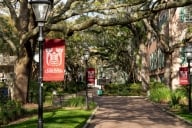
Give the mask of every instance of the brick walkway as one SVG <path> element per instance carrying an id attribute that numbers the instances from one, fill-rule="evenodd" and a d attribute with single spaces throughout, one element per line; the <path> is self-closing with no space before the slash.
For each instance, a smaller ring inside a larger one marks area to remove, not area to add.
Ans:
<path id="1" fill-rule="evenodd" d="M 98 102 L 99 106 L 99 107 L 95 114 L 94 118 L 90 121 L 88 127 L 86 128 L 192 128 L 192 125 L 187 124 L 175 117 L 170 115 L 163 111 L 159 108 L 146 100 L 144 98 L 138 97 L 122 97 L 104 96 L 100 96 L 102 97 L 97 97 L 94 99 Z"/>

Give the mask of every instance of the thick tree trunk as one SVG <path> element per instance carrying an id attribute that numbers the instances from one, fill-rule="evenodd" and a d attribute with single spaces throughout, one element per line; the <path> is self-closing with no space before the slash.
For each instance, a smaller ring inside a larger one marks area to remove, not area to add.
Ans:
<path id="1" fill-rule="evenodd" d="M 172 63 L 172 61 L 171 63 L 172 58 L 171 54 L 167 53 L 166 55 L 165 53 L 165 71 L 164 76 L 166 85 L 168 85 L 170 89 L 172 89 L 171 82 L 171 75 L 172 69 L 170 68 Z"/>
<path id="2" fill-rule="evenodd" d="M 31 71 L 31 67 L 33 55 L 33 51 L 32 48 L 35 48 L 35 45 L 33 44 L 34 47 L 31 47 L 31 43 L 30 42 L 26 42 L 24 46 L 18 55 L 18 58 L 15 65 L 15 82 L 13 88 L 12 95 L 12 99 L 15 100 L 19 101 L 24 104 L 27 102 L 28 90 L 29 86 L 29 80 Z"/>
<path id="3" fill-rule="evenodd" d="M 15 83 L 14 83 L 12 95 L 13 95 L 12 99 L 15 100 L 19 101 L 23 103 L 26 103 L 27 96 L 28 82 L 28 70 L 27 66 L 29 61 L 29 58 L 26 56 L 22 56 L 24 57 L 19 58 L 16 63 L 15 66 Z"/>
<path id="4" fill-rule="evenodd" d="M 142 61 L 141 64 L 142 62 L 141 67 L 141 74 L 140 72 L 141 76 L 140 74 L 143 89 L 146 91 L 149 89 L 149 81 L 150 83 L 149 70 L 148 60 L 147 56 L 148 58 L 147 53 L 146 47 L 142 42 L 140 45 L 140 56 L 142 57 Z"/>

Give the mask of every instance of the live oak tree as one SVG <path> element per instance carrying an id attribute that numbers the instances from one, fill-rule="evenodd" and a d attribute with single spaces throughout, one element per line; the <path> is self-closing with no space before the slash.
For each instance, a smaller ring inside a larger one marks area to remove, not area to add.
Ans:
<path id="1" fill-rule="evenodd" d="M 12 55 L 15 53 L 16 49 L 17 46 L 11 41 L 14 40 L 17 42 L 19 41 L 17 37 L 16 30 L 15 31 L 9 17 L 7 16 L 1 16 L 0 19 L 1 22 L 0 23 L 0 49 L 1 52 L 8 53 Z"/>
<path id="2" fill-rule="evenodd" d="M 67 0 L 65 1 L 55 0 L 54 5 L 49 18 L 45 25 L 44 30 L 45 35 L 52 31 L 56 31 L 64 33 L 65 36 L 63 38 L 74 35 L 74 32 L 83 30 L 88 28 L 94 25 L 103 26 L 126 25 L 136 22 L 149 17 L 157 13 L 162 10 L 184 6 L 192 4 L 192 0 L 178 0 L 174 1 L 170 0 L 156 0 L 158 1 L 150 0 Z M 1 0 L 0 5 L 2 9 L 1 13 L 10 16 L 16 30 L 16 34 L 18 34 L 19 42 L 12 40 L 12 44 L 18 45 L 17 50 L 17 55 L 18 57 L 15 66 L 15 81 L 13 89 L 13 99 L 26 103 L 27 93 L 28 87 L 28 83 L 30 75 L 32 60 L 35 48 L 37 44 L 38 28 L 34 18 L 34 15 L 30 6 L 28 0 Z M 83 16 L 86 18 L 83 20 L 77 20 Z"/>

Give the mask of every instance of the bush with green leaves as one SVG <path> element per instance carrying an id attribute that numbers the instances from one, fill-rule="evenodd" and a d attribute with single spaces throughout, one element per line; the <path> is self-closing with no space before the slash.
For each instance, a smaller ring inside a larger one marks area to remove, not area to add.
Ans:
<path id="1" fill-rule="evenodd" d="M 2 82 L 0 82 L 0 87 L 4 87 L 5 84 Z"/>
<path id="2" fill-rule="evenodd" d="M 73 97 L 68 100 L 66 104 L 66 106 L 71 107 L 75 107 L 84 108 L 85 106 L 85 97 L 81 96 L 76 96 L 78 97 Z M 89 109 L 94 109 L 96 107 L 96 103 L 93 101 L 89 101 L 88 103 Z"/>
<path id="3" fill-rule="evenodd" d="M 171 92 L 171 99 L 170 104 L 171 108 L 176 109 L 181 107 L 182 106 L 186 105 L 187 94 L 187 90 L 183 88 L 179 88 Z"/>
<path id="4" fill-rule="evenodd" d="M 113 95 L 128 96 L 138 96 L 143 94 L 142 87 L 140 83 L 133 83 L 129 84 L 111 84 L 105 85 L 105 88 L 104 93 L 109 95 Z"/>
<path id="5" fill-rule="evenodd" d="M 170 107 L 176 109 L 180 108 L 182 106 L 186 105 L 187 97 L 187 89 L 183 87 L 181 87 L 175 90 L 170 90 L 165 84 L 157 82 L 152 82 L 150 85 L 150 94 L 149 96 L 150 100 L 155 101 L 153 102 L 164 103 L 169 103 Z"/>
<path id="6" fill-rule="evenodd" d="M 110 95 L 127 95 L 129 91 L 128 88 L 128 86 L 124 84 L 108 84 L 104 86 L 105 90 L 104 91 L 105 94 Z"/>
<path id="7" fill-rule="evenodd" d="M 142 93 L 142 87 L 140 83 L 131 83 L 133 84 L 129 84 L 129 95 L 138 96 L 140 96 Z"/>
<path id="8" fill-rule="evenodd" d="M 47 92 L 51 92 L 55 90 L 57 91 L 61 91 L 63 88 L 63 82 L 44 82 L 44 90 Z"/>
<path id="9" fill-rule="evenodd" d="M 71 82 L 68 82 L 66 87 L 64 91 L 64 92 L 71 93 L 76 93 L 80 91 L 85 90 L 86 86 L 85 87 L 85 83 L 81 82 L 69 81 Z"/>
<path id="10" fill-rule="evenodd" d="M 76 96 L 78 97 L 73 97 L 68 100 L 66 106 L 73 107 L 82 107 L 80 108 L 84 107 L 85 103 L 85 97 L 81 96 Z"/>
<path id="11" fill-rule="evenodd" d="M 167 87 L 167 85 L 163 83 L 155 81 L 151 81 L 149 85 L 149 89 L 155 89 L 165 87 Z"/>
<path id="12" fill-rule="evenodd" d="M 62 91 L 62 83 L 60 82 L 44 82 L 43 91 L 44 92 L 43 95 L 43 99 L 46 100 L 46 97 L 50 97 L 52 94 L 53 90 L 57 90 L 55 91 L 60 92 L 61 89 Z M 33 103 L 38 103 L 38 101 L 39 93 L 38 95 L 39 89 L 39 85 L 38 81 L 36 81 L 32 80 L 31 82 L 30 80 L 29 93 L 29 101 Z"/>
<path id="13" fill-rule="evenodd" d="M 20 103 L 12 100 L 8 100 L 5 104 L 1 104 L 0 109 L 1 110 L 0 113 L 0 124 L 5 124 L 9 123 L 9 122 L 19 118 L 23 113 L 23 111 L 22 107 Z"/>
<path id="14" fill-rule="evenodd" d="M 93 109 L 97 106 L 96 102 L 92 101 L 90 101 L 89 104 L 89 109 Z"/>
<path id="15" fill-rule="evenodd" d="M 155 101 L 153 102 L 163 103 L 167 103 L 171 101 L 171 91 L 165 84 L 157 82 L 154 82 L 150 84 L 150 94 L 149 96 L 150 100 Z"/>

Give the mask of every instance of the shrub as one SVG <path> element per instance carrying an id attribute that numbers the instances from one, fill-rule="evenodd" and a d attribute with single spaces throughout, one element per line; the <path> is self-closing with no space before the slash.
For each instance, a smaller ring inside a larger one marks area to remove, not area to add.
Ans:
<path id="1" fill-rule="evenodd" d="M 66 87 L 64 91 L 64 92 L 71 93 L 76 93 L 80 91 L 85 90 L 86 86 L 85 83 L 81 82 L 69 81 L 71 82 L 68 82 Z"/>
<path id="2" fill-rule="evenodd" d="M 187 105 L 187 89 L 185 87 L 181 87 L 175 90 L 171 91 L 165 84 L 157 82 L 151 82 L 150 85 L 150 94 L 149 96 L 150 100 L 155 102 L 162 103 L 169 103 L 171 110 L 178 111 L 185 110 L 185 106 Z"/>
<path id="3" fill-rule="evenodd" d="M 46 92 L 53 92 L 51 91 L 55 90 L 59 91 L 60 88 L 61 90 L 63 83 L 61 82 L 44 82 L 44 87 Z"/>
<path id="4" fill-rule="evenodd" d="M 171 98 L 171 96 L 170 89 L 166 87 L 161 87 L 159 88 L 154 88 L 150 90 L 150 96 L 149 97 L 152 101 L 160 103 L 166 103 L 170 102 Z"/>
<path id="5" fill-rule="evenodd" d="M 95 102 L 91 101 L 89 104 L 89 109 L 94 109 L 97 105 Z"/>
<path id="6" fill-rule="evenodd" d="M 77 96 L 79 97 L 74 97 L 68 100 L 67 102 L 67 106 L 72 107 L 81 107 L 82 108 L 84 106 L 85 102 L 85 98 L 82 96 Z"/>
<path id="7" fill-rule="evenodd" d="M 110 94 L 114 95 L 118 95 L 121 91 L 122 90 L 121 87 L 122 89 L 121 85 L 117 84 L 109 84 L 104 86 L 105 90 L 104 94 L 105 92 L 105 94 L 109 94 L 112 95 Z"/>
<path id="8" fill-rule="evenodd" d="M 113 95 L 128 96 L 135 96 L 142 95 L 142 89 L 141 84 L 137 83 L 132 83 L 130 84 L 113 84 L 105 85 L 105 92 L 103 93 Z"/>
<path id="9" fill-rule="evenodd" d="M 38 93 L 39 89 L 39 83 L 37 81 L 33 81 L 33 79 L 30 83 L 29 92 L 29 101 L 32 103 L 38 103 L 38 99 L 39 95 Z M 43 96 L 44 101 L 46 98 L 46 96 L 50 96 L 51 95 L 53 90 L 58 90 L 58 88 L 60 85 L 60 83 L 58 82 L 44 82 L 43 93 L 44 91 Z"/>
<path id="10" fill-rule="evenodd" d="M 150 82 L 149 87 L 149 89 L 154 89 L 166 87 L 168 86 L 163 83 L 155 81 L 151 81 L 153 82 Z"/>
<path id="11" fill-rule="evenodd" d="M 0 124 L 7 124 L 9 122 L 14 120 L 18 118 L 22 115 L 22 108 L 20 103 L 15 101 L 10 100 L 9 99 L 6 103 L 1 105 L 0 108 L 1 109 L 0 114 Z"/>
<path id="12" fill-rule="evenodd" d="M 182 89 L 184 88 L 180 88 L 178 89 L 177 89 L 171 92 L 171 102 L 170 103 L 171 107 L 173 107 L 179 105 L 184 105 L 185 103 L 186 102 L 182 100 L 186 100 L 186 94 L 187 96 L 186 92 L 187 94 L 186 90 Z"/>
<path id="13" fill-rule="evenodd" d="M 135 83 L 129 85 L 129 91 L 130 89 L 129 95 L 137 96 L 141 95 L 142 91 L 142 89 L 141 84 Z"/>
<path id="14" fill-rule="evenodd" d="M 2 82 L 0 82 L 0 87 L 4 87 L 5 84 Z"/>
<path id="15" fill-rule="evenodd" d="M 81 96 L 76 96 L 78 97 L 74 97 L 68 100 L 66 106 L 71 107 L 78 107 L 83 108 L 85 105 L 85 97 Z M 96 103 L 93 101 L 89 101 L 91 102 L 88 102 L 89 109 L 94 109 L 96 107 Z"/>

